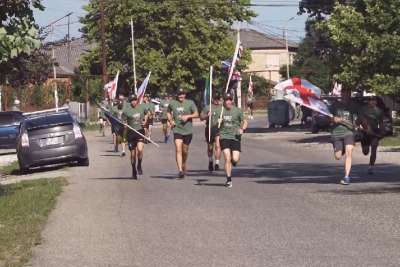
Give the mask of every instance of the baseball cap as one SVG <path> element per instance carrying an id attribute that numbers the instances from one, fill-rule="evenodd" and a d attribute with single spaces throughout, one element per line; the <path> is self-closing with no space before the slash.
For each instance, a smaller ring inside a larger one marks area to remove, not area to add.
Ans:
<path id="1" fill-rule="evenodd" d="M 226 93 L 224 96 L 224 100 L 229 100 L 227 99 L 232 100 L 233 100 L 233 96 L 229 93 Z"/>
<path id="2" fill-rule="evenodd" d="M 133 101 L 134 100 L 138 100 L 138 99 L 137 95 L 131 95 L 129 98 L 129 102 Z"/>
<path id="3" fill-rule="evenodd" d="M 212 98 L 215 99 L 220 99 L 221 98 L 221 94 L 219 92 L 215 92 L 215 94 L 214 92 Z"/>
<path id="4" fill-rule="evenodd" d="M 186 94 L 186 92 L 183 88 L 179 88 L 177 92 L 177 96 L 178 95 Z"/>

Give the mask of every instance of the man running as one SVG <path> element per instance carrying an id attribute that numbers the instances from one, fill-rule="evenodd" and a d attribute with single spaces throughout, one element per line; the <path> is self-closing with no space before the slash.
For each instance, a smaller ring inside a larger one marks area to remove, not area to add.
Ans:
<path id="1" fill-rule="evenodd" d="M 340 160 L 345 154 L 345 177 L 339 182 L 343 185 L 349 185 L 351 180 L 350 175 L 352 164 L 352 154 L 355 142 L 355 124 L 357 119 L 358 105 L 351 100 L 351 90 L 342 90 L 342 99 L 338 102 L 333 105 L 333 125 L 331 135 L 334 151 L 334 156 L 336 160 Z"/>
<path id="2" fill-rule="evenodd" d="M 134 95 L 129 98 L 130 105 L 125 107 L 123 114 L 123 120 L 131 127 L 143 135 L 145 134 L 144 130 L 143 125 L 147 123 L 148 115 L 145 108 L 143 104 L 140 104 L 136 95 Z M 137 179 L 137 175 L 143 175 L 142 164 L 144 149 L 144 138 L 134 131 L 128 128 L 127 133 L 128 147 L 130 151 L 131 155 L 132 175 L 132 179 Z"/>
<path id="3" fill-rule="evenodd" d="M 111 125 L 111 130 L 113 139 L 114 151 L 114 152 L 118 152 L 119 150 L 119 143 L 118 138 L 120 130 L 120 129 L 117 128 L 116 125 Z M 116 99 L 114 99 L 112 103 L 113 103 L 111 107 L 110 111 L 113 117 L 120 118 L 120 114 L 118 106 L 119 106 L 119 101 Z"/>
<path id="4" fill-rule="evenodd" d="M 170 131 L 170 125 L 169 125 L 167 113 L 168 113 L 168 108 L 170 101 L 169 96 L 166 94 L 162 100 L 160 101 L 161 117 L 162 129 L 164 136 L 164 143 L 168 143 Z"/>
<path id="5" fill-rule="evenodd" d="M 368 172 L 369 174 L 373 174 L 373 168 L 376 162 L 377 150 L 379 143 L 380 139 L 384 136 L 384 127 L 383 123 L 384 115 L 383 111 L 377 105 L 378 101 L 377 97 L 371 97 L 368 101 L 368 105 L 362 108 L 360 115 L 361 127 L 364 135 L 361 141 L 363 155 L 368 155 L 371 151 Z"/>
<path id="6" fill-rule="evenodd" d="M 143 99 L 143 103 L 146 110 L 147 115 L 148 113 L 148 118 L 147 123 L 144 127 L 146 135 L 145 133 L 145 135 L 147 138 L 151 138 L 152 128 L 153 124 L 153 120 L 155 112 L 155 107 L 154 103 L 152 103 L 149 95 L 147 94 L 146 94 Z"/>
<path id="7" fill-rule="evenodd" d="M 192 119 L 199 117 L 198 111 L 195 103 L 191 100 L 186 99 L 186 93 L 183 89 L 179 89 L 177 95 L 177 100 L 172 100 L 168 107 L 168 120 L 170 124 L 173 129 L 176 152 L 176 161 L 179 173 L 178 175 L 179 179 L 184 179 L 187 168 L 186 163 L 187 163 L 189 148 L 192 138 L 193 128 Z"/>
<path id="8" fill-rule="evenodd" d="M 218 120 L 220 116 L 222 107 L 220 101 L 221 96 L 219 93 L 215 93 L 213 96 L 211 108 L 211 113 L 210 110 L 210 105 L 206 106 L 201 113 L 200 118 L 202 121 L 206 121 L 205 133 L 205 137 L 207 144 L 207 152 L 209 160 L 208 169 L 210 172 L 214 170 L 219 171 L 219 163 L 221 156 L 220 140 L 218 125 Z M 213 153 L 215 156 L 215 167 L 213 164 Z M 210 118 L 211 116 L 211 125 L 209 125 Z"/>
<path id="9" fill-rule="evenodd" d="M 232 165 L 236 166 L 240 159 L 241 145 L 241 136 L 246 129 L 248 124 L 244 118 L 242 110 L 234 106 L 233 100 L 233 96 L 229 93 L 224 95 L 223 112 L 220 128 L 220 143 L 222 151 L 224 155 L 225 163 L 225 171 L 227 179 L 225 186 L 231 189 L 232 185 Z"/>

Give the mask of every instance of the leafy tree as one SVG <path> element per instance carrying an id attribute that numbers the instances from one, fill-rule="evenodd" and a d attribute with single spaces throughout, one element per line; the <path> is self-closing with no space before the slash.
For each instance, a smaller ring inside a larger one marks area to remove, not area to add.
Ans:
<path id="1" fill-rule="evenodd" d="M 330 39 L 333 45 L 329 52 L 338 68 L 335 72 L 335 78 L 344 84 L 347 88 L 371 91 L 382 94 L 393 93 L 399 92 L 400 84 L 400 57 L 398 51 L 400 51 L 400 34 L 397 27 L 400 23 L 400 2 L 397 0 L 380 0 L 370 1 L 364 0 L 365 8 L 361 9 L 357 7 L 342 5 L 337 5 L 334 10 L 330 18 L 319 25 L 320 29 L 326 31 L 330 34 Z"/>
<path id="2" fill-rule="evenodd" d="M 15 58 L 21 54 L 30 54 L 33 49 L 39 47 L 40 43 L 37 38 L 37 26 L 34 22 L 32 7 L 42 10 L 45 8 L 41 5 L 41 0 L 2 0 L 0 3 L 0 64 L 4 65 L 11 59 Z"/>
<path id="3" fill-rule="evenodd" d="M 358 8 L 362 9 L 364 7 L 364 0 L 301 0 L 299 3 L 299 14 L 308 13 L 309 17 L 318 21 L 326 19 L 328 14 L 329 15 L 332 13 L 336 4 L 347 5 L 351 5 Z"/>
<path id="4" fill-rule="evenodd" d="M 237 0 L 233 1 L 223 0 L 207 0 L 203 1 L 193 0 L 184 1 L 168 0 L 128 0 L 124 1 L 105 1 L 105 21 L 108 73 L 113 75 L 120 69 L 120 80 L 132 85 L 133 76 L 132 72 L 130 30 L 129 22 L 132 16 L 135 30 L 135 37 L 137 72 L 139 81 L 145 77 L 148 71 L 152 71 L 150 86 L 150 92 L 172 92 L 179 86 L 192 90 L 204 88 L 204 79 L 208 73 L 209 65 L 220 66 L 221 61 L 232 56 L 234 45 L 229 32 L 234 21 L 241 21 L 248 20 L 255 15 L 248 7 L 250 0 Z M 100 43 L 100 33 L 98 21 L 99 15 L 99 5 L 98 0 L 91 0 L 85 8 L 88 13 L 82 20 L 84 37 L 90 41 Z M 81 67 L 82 73 L 95 75 L 101 73 L 99 53 L 100 49 L 99 45 L 83 58 Z M 214 77 L 221 76 L 221 70 L 217 68 Z M 246 60 L 242 60 L 242 65 Z"/>

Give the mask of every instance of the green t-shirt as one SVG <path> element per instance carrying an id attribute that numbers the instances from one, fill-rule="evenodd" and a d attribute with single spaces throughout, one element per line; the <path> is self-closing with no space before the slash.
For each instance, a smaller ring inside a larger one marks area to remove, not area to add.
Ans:
<path id="1" fill-rule="evenodd" d="M 111 110 L 111 114 L 115 117 L 119 119 L 122 119 L 122 114 L 124 109 L 124 105 L 116 105 L 112 106 Z"/>
<path id="2" fill-rule="evenodd" d="M 331 133 L 334 139 L 338 138 L 342 138 L 349 135 L 354 134 L 354 125 L 357 119 L 359 110 L 359 105 L 352 101 L 346 102 L 348 103 L 343 102 L 339 102 L 333 105 L 333 112 L 332 112 L 334 116 L 342 118 L 345 121 L 342 123 L 338 123 L 334 124 Z"/>
<path id="3" fill-rule="evenodd" d="M 161 100 L 159 106 L 162 113 L 161 114 L 161 119 L 167 119 L 167 115 L 169 103 L 170 103 L 169 100 Z"/>
<path id="4" fill-rule="evenodd" d="M 250 104 L 252 104 L 254 101 L 254 97 L 249 95 L 248 95 L 247 99 L 247 103 Z"/>
<path id="5" fill-rule="evenodd" d="M 142 128 L 144 118 L 145 120 L 146 110 L 144 104 L 140 104 L 135 107 L 133 107 L 130 105 L 125 107 L 122 115 L 124 120 L 127 121 L 127 124 L 136 130 L 141 130 Z"/>
<path id="6" fill-rule="evenodd" d="M 239 131 L 243 121 L 243 114 L 242 110 L 234 106 L 229 110 L 224 107 L 224 108 L 220 130 L 220 138 L 223 139 L 227 139 L 240 141 L 240 135 Z"/>
<path id="7" fill-rule="evenodd" d="M 383 111 L 379 108 L 378 107 L 374 107 L 365 106 L 362 110 L 360 116 L 364 119 L 365 119 L 368 124 L 369 128 L 369 130 L 373 131 L 374 133 L 378 133 L 379 129 L 379 125 L 382 121 L 384 117 Z"/>
<path id="8" fill-rule="evenodd" d="M 153 113 L 155 112 L 155 107 L 154 103 L 150 102 L 146 103 L 142 103 L 144 106 L 147 114 L 148 113 L 150 112 Z"/>
<path id="9" fill-rule="evenodd" d="M 175 126 L 173 130 L 175 134 L 176 133 L 183 135 L 187 135 L 192 134 L 193 130 L 193 128 L 192 119 L 190 119 L 185 122 L 179 118 L 183 115 L 191 115 L 194 113 L 198 112 L 197 108 L 195 104 L 192 100 L 185 99 L 182 103 L 176 100 L 172 100 L 169 105 L 168 108 L 168 112 L 172 114 L 173 119 L 175 122 Z"/>
<path id="10" fill-rule="evenodd" d="M 217 126 L 218 124 L 218 120 L 220 116 L 222 108 L 222 105 L 216 105 L 212 104 L 212 106 L 211 113 L 212 111 L 211 118 L 211 123 L 212 127 Z M 208 104 L 202 111 L 202 116 L 207 116 L 207 115 L 210 110 L 210 106 Z M 209 122 L 208 118 L 206 121 L 206 125 L 208 126 Z"/>

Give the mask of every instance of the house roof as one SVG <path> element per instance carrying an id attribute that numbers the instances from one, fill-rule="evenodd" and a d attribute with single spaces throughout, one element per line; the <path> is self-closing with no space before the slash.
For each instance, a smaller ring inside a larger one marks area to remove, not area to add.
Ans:
<path id="1" fill-rule="evenodd" d="M 54 46 L 54 51 L 56 62 L 59 64 L 56 67 L 57 76 L 71 76 L 75 74 L 74 70 L 79 67 L 79 60 L 82 55 L 92 49 L 94 45 L 86 43 L 82 37 L 77 39 L 72 39 L 69 43 L 65 42 L 47 43 L 45 51 L 52 57 L 52 49 Z"/>
<path id="2" fill-rule="evenodd" d="M 273 36 L 251 29 L 240 29 L 240 37 L 242 44 L 245 48 L 257 50 L 258 49 L 286 49 L 285 39 Z M 289 49 L 298 49 L 298 44 L 294 42 L 290 41 L 288 43 Z"/>

